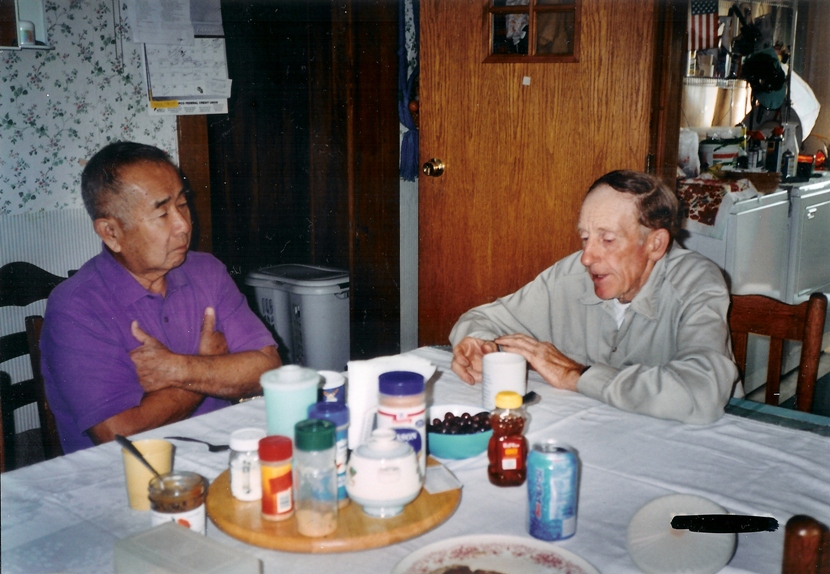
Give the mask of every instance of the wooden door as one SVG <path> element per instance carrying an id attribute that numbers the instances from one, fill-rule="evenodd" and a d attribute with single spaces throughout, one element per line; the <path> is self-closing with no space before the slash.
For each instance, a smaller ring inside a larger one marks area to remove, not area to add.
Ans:
<path id="1" fill-rule="evenodd" d="M 579 248 L 576 224 L 582 197 L 593 180 L 614 168 L 644 169 L 649 149 L 655 26 L 657 13 L 655 0 L 583 0 L 581 11 L 581 45 L 578 63 L 486 63 L 488 30 L 487 0 L 421 0 L 420 162 L 439 157 L 447 166 L 440 178 L 420 176 L 419 187 L 419 344 L 446 344 L 449 331 L 461 312 L 514 291 L 554 262 Z"/>

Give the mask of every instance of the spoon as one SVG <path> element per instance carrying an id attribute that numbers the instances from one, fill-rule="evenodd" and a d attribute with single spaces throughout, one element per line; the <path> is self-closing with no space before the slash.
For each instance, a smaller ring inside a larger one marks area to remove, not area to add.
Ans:
<path id="1" fill-rule="evenodd" d="M 158 478 L 162 477 L 145 458 L 130 440 L 123 436 L 116 434 L 115 439 L 121 446 L 134 456 Z"/>
<path id="2" fill-rule="evenodd" d="M 220 452 L 229 450 L 230 446 L 228 445 L 219 445 L 213 444 L 203 440 L 186 437 L 178 436 L 167 436 L 166 439 L 180 440 L 185 441 L 201 443 L 207 445 L 210 452 Z"/>

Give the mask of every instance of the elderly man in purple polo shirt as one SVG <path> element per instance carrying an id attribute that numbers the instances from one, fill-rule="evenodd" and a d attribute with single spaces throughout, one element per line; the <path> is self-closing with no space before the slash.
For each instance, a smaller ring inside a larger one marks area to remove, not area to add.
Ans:
<path id="1" fill-rule="evenodd" d="M 233 400 L 258 393 L 260 374 L 281 365 L 273 337 L 249 307 L 222 263 L 207 253 L 189 252 L 192 231 L 185 178 L 164 152 L 152 146 L 119 141 L 102 148 L 89 162 L 82 173 L 82 192 L 85 205 L 103 242 L 103 251 L 56 288 L 48 299 L 41 339 L 43 372 L 49 404 L 54 413 L 65 454 L 114 439 L 115 434 L 129 435 L 227 406 Z"/>

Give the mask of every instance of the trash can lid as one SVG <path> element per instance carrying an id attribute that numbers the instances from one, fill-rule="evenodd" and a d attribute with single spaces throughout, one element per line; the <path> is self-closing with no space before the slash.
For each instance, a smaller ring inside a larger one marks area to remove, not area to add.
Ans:
<path id="1" fill-rule="evenodd" d="M 251 272 L 245 280 L 248 285 L 256 284 L 258 280 L 266 280 L 270 282 L 279 282 L 292 285 L 314 287 L 349 284 L 349 275 L 346 270 L 334 268 L 301 264 L 283 264 L 263 268 L 258 271 Z"/>

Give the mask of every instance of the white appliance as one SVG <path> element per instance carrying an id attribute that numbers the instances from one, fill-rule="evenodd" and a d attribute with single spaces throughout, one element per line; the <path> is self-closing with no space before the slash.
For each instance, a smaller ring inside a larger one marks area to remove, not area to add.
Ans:
<path id="1" fill-rule="evenodd" d="M 761 294 L 780 299 L 785 296 L 787 288 L 787 269 L 789 258 L 789 203 L 787 190 L 780 190 L 773 193 L 739 201 L 731 205 L 727 214 L 719 213 L 718 218 L 726 217 L 725 224 L 719 222 L 722 233 L 719 238 L 692 231 L 683 243 L 686 248 L 699 252 L 715 262 L 724 272 L 732 294 Z"/>
<path id="2" fill-rule="evenodd" d="M 811 293 L 818 291 L 830 294 L 830 174 L 825 173 L 821 179 L 813 180 L 807 183 L 793 185 L 789 192 L 791 208 L 790 216 L 788 281 L 785 301 L 789 303 L 800 303 L 807 300 Z"/>
<path id="3" fill-rule="evenodd" d="M 683 241 L 685 247 L 697 251 L 711 259 L 724 271 L 732 294 L 762 294 L 793 304 L 806 301 L 811 293 L 818 291 L 830 293 L 830 173 L 820 178 L 813 178 L 807 183 L 782 185 L 781 189 L 773 193 L 735 202 L 729 209 L 721 237 L 713 237 L 693 232 Z M 745 390 L 749 392 L 764 384 L 768 345 L 768 341 L 761 338 L 751 338 L 748 350 L 747 367 L 744 382 Z M 784 373 L 797 367 L 800 357 L 800 344 L 785 344 Z M 825 347 L 830 337 L 827 321 L 825 327 Z"/>

